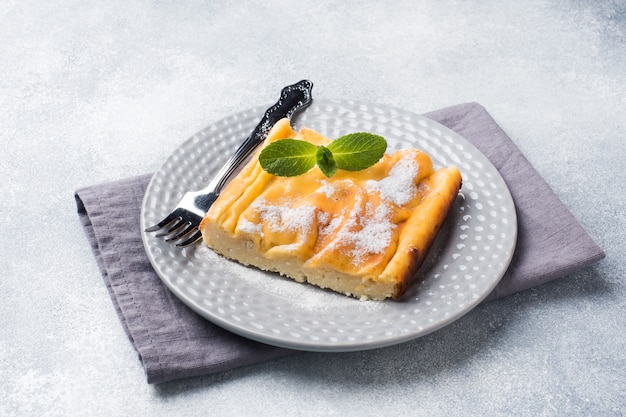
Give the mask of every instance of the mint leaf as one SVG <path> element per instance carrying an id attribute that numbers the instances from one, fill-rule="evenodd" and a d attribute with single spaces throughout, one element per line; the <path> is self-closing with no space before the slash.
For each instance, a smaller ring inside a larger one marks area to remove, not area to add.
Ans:
<path id="1" fill-rule="evenodd" d="M 329 178 L 339 169 L 350 171 L 357 171 L 365 169 L 375 164 L 380 160 L 387 148 L 387 141 L 381 136 L 364 132 L 359 132 L 345 135 L 333 141 L 327 146 L 318 146 L 306 141 L 289 138 L 275 141 L 271 143 L 262 150 L 259 156 L 259 162 L 264 170 L 274 175 L 291 177 L 304 174 L 317 164 L 322 172 Z"/>
<path id="2" fill-rule="evenodd" d="M 330 178 L 336 173 L 337 169 L 337 164 L 335 160 L 331 151 L 327 147 L 323 146 L 319 146 L 316 155 L 317 164 L 322 172 L 325 176 Z"/>
<path id="3" fill-rule="evenodd" d="M 281 139 L 270 144 L 263 149 L 259 156 L 259 163 L 264 170 L 272 174 L 279 176 L 295 176 L 303 174 L 315 166 L 316 162 L 316 154 L 318 150 L 317 146 L 306 141 L 293 139 Z"/>
<path id="4" fill-rule="evenodd" d="M 365 169 L 373 165 L 378 162 L 385 152 L 387 147 L 387 141 L 381 136 L 364 132 L 358 132 L 345 135 L 332 141 L 328 146 L 339 169 L 350 171 L 357 171 Z"/>

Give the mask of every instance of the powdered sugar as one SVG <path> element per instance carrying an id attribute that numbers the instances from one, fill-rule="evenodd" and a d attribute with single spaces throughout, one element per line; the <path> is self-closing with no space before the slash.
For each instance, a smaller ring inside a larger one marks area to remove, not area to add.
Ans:
<path id="1" fill-rule="evenodd" d="M 366 205 L 366 211 L 365 216 L 361 217 L 361 229 L 353 234 L 353 239 L 356 246 L 355 250 L 357 258 L 362 253 L 375 253 L 373 254 L 383 253 L 390 243 L 394 227 L 396 226 L 389 220 L 391 210 L 386 204 L 381 204 L 376 207 L 369 201 Z"/>
<path id="2" fill-rule="evenodd" d="M 413 152 L 408 152 L 405 156 L 398 161 L 390 170 L 388 176 L 380 180 L 369 180 L 364 184 L 368 192 L 379 192 L 382 198 L 398 205 L 406 204 L 414 198 L 417 192 L 417 188 L 415 184 L 415 179 L 419 172 L 419 166 L 414 157 Z"/>
<path id="3" fill-rule="evenodd" d="M 331 198 L 336 191 L 336 188 L 330 183 L 326 181 L 324 181 L 321 187 L 319 187 L 316 191 L 317 193 L 321 193 L 325 195 L 327 198 Z"/>
<path id="4" fill-rule="evenodd" d="M 252 234 L 257 234 L 263 237 L 263 235 L 262 224 L 256 224 L 242 217 L 241 217 L 238 224 L 238 229 L 245 233 Z"/>
<path id="5" fill-rule="evenodd" d="M 328 220 L 319 223 L 326 226 L 321 227 L 320 231 L 320 235 L 325 236 L 333 234 L 341 224 L 344 216 L 343 212 L 341 214 L 334 216 Z M 319 213 L 324 213 L 327 217 L 331 217 L 329 213 L 321 212 Z"/>
<path id="6" fill-rule="evenodd" d="M 386 249 L 390 244 L 395 226 L 390 220 L 390 212 L 389 208 L 386 204 L 382 203 L 376 207 L 369 201 L 365 206 L 365 213 L 359 213 L 352 211 L 355 219 L 351 219 L 350 223 L 360 223 L 360 227 L 355 230 L 343 229 L 344 233 L 339 233 L 346 243 L 347 241 L 355 246 L 350 250 L 350 254 L 353 258 L 353 262 L 357 265 L 363 261 L 364 257 L 370 254 L 377 254 L 384 253 Z"/>
<path id="7" fill-rule="evenodd" d="M 342 212 L 342 216 L 336 216 L 327 227 L 337 231 L 335 237 L 320 253 L 320 256 L 328 252 L 348 248 L 346 254 L 350 256 L 355 265 L 361 264 L 367 255 L 383 253 L 390 244 L 395 226 L 390 220 L 391 211 L 388 205 L 383 202 L 377 206 L 370 202 L 364 203 L 363 191 L 359 190 L 356 194 L 354 204 L 349 213 Z M 342 219 L 347 215 L 345 222 L 339 229 Z"/>
<path id="8" fill-rule="evenodd" d="M 288 204 L 269 205 L 265 199 L 259 198 L 253 203 L 253 208 L 259 211 L 262 221 L 264 221 L 272 231 L 279 232 L 289 231 L 294 232 L 307 233 L 312 227 L 316 209 L 314 206 L 306 204 L 293 206 Z"/>
<path id="9" fill-rule="evenodd" d="M 319 223 L 322 224 L 327 224 L 331 220 L 330 213 L 323 211 L 318 211 L 317 214 L 317 218 Z"/>

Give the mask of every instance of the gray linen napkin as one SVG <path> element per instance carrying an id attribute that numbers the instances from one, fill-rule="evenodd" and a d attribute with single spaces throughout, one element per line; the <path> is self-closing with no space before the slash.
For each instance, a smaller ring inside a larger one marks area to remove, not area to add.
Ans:
<path id="1" fill-rule="evenodd" d="M 211 374 L 289 354 L 290 350 L 269 346 L 229 333 L 195 314 L 167 290 L 153 270 L 143 248 L 139 226 L 140 209 L 144 193 L 151 175 L 136 177 L 79 189 L 75 194 L 79 216 L 121 322 L 144 367 L 148 383 L 158 383 L 193 376 Z M 488 299 L 502 297 L 549 281 L 568 274 L 604 258 L 604 252 L 593 241 L 510 139 L 483 107 L 474 102 L 445 108 L 425 115 L 459 133 L 481 150 L 500 172 L 510 189 L 518 214 L 518 240 L 512 263 L 503 278 Z"/>

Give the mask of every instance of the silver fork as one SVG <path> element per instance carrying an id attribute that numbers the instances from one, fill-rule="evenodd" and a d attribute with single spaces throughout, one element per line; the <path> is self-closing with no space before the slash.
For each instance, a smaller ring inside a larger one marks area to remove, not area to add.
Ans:
<path id="1" fill-rule="evenodd" d="M 285 117 L 291 118 L 299 111 L 307 107 L 312 101 L 311 91 L 313 86 L 312 82 L 305 79 L 295 84 L 287 86 L 282 89 L 280 98 L 274 105 L 267 109 L 259 123 L 251 133 L 236 150 L 210 183 L 203 190 L 187 192 L 180 201 L 173 211 L 158 223 L 145 229 L 146 232 L 162 231 L 155 236 L 164 237 L 166 241 L 176 242 L 177 246 L 188 246 L 197 242 L 201 237 L 199 226 L 202 219 L 220 193 L 227 181 L 238 168 L 265 139 L 272 126 L 279 120 Z"/>

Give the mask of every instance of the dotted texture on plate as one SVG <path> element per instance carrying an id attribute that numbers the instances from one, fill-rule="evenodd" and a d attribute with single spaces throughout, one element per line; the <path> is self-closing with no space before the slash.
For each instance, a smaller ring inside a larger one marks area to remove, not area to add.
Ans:
<path id="1" fill-rule="evenodd" d="M 487 296 L 500 280 L 509 265 L 516 242 L 517 225 L 514 205 L 508 189 L 500 175 L 486 157 L 464 138 L 436 122 L 414 113 L 382 105 L 354 101 L 316 99 L 310 107 L 296 119 L 294 127 L 306 126 L 334 139 L 349 132 L 365 131 L 379 134 L 387 138 L 389 154 L 400 148 L 417 148 L 429 153 L 436 167 L 455 165 L 460 169 L 463 179 L 462 190 L 424 265 L 419 272 L 419 279 L 399 301 L 361 301 L 232 262 L 217 255 L 201 244 L 188 248 L 178 248 L 151 234 L 143 233 L 144 246 L 155 271 L 173 293 L 196 312 L 216 324 L 240 335 L 269 344 L 296 349 L 320 351 L 351 351 L 387 346 L 423 336 L 452 322 L 468 312 Z M 194 135 L 177 148 L 154 175 L 145 194 L 141 217 L 141 228 L 158 222 L 175 206 L 186 191 L 202 189 L 255 126 L 266 106 L 262 106 L 237 113 L 216 122 Z"/>

